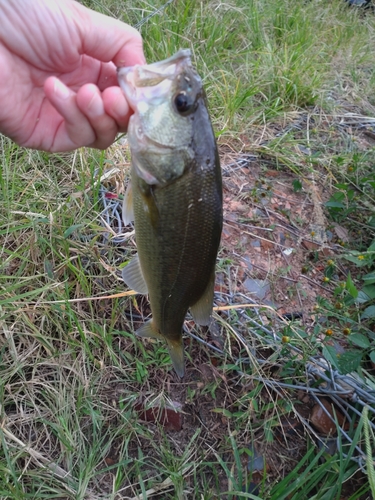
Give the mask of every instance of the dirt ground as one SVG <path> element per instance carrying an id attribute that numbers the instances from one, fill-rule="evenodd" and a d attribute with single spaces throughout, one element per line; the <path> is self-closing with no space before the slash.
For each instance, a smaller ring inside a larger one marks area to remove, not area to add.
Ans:
<path id="1" fill-rule="evenodd" d="M 346 228 L 327 220 L 323 206 L 330 196 L 330 189 L 325 177 L 313 173 L 302 178 L 296 175 L 293 168 L 280 168 L 276 159 L 264 153 L 264 147 L 253 147 L 243 137 L 239 153 L 238 145 L 220 144 L 220 153 L 223 175 L 224 209 L 224 223 L 216 284 L 216 307 L 225 306 L 230 302 L 245 303 L 250 299 L 260 306 L 270 306 L 277 311 L 277 321 L 296 319 L 303 330 L 311 334 L 318 319 L 315 313 L 318 297 L 331 298 L 333 292 L 323 281 L 327 261 L 335 256 L 352 237 Z M 153 374 L 154 381 L 159 379 L 166 396 L 163 401 L 152 401 L 147 394 L 152 394 L 152 386 L 145 390 L 136 407 L 140 418 L 148 423 L 157 439 L 161 424 L 169 436 L 172 450 L 180 455 L 199 429 L 202 452 L 206 460 L 215 460 L 215 450 L 222 450 L 221 458 L 232 468 L 236 462 L 228 444 L 229 437 L 236 427 L 233 415 L 240 414 L 245 404 L 250 404 L 247 397 L 257 385 L 238 371 L 226 375 L 216 367 L 222 362 L 212 350 L 200 347 L 191 337 L 185 337 L 185 345 L 188 359 L 185 378 L 181 382 L 172 372 L 166 376 L 162 370 Z M 271 409 L 261 413 L 250 409 L 248 421 L 242 425 L 243 435 L 236 437 L 238 445 L 254 454 L 251 460 L 246 452 L 242 454 L 244 470 L 252 468 L 252 492 L 257 494 L 256 483 L 262 480 L 265 469 L 269 483 L 285 477 L 305 455 L 309 440 L 317 443 L 335 432 L 331 422 L 323 423 L 324 415 L 317 418 L 316 402 L 306 391 L 281 389 L 277 391 L 265 386 L 256 394 L 259 404 Z M 254 342 L 253 356 L 264 361 L 262 376 L 277 380 L 283 378 L 283 366 L 272 361 L 273 347 L 267 348 Z M 337 149 L 347 136 L 352 138 L 360 150 L 372 148 L 375 142 L 371 132 L 346 127 L 338 131 L 334 142 Z M 220 316 L 225 321 L 226 316 L 219 310 L 211 327 L 200 332 L 208 345 L 221 349 L 228 341 L 220 325 Z M 304 124 L 315 121 L 307 113 L 296 117 L 285 126 L 277 124 L 269 129 L 266 144 L 296 122 Z M 319 116 L 319 143 L 329 144 L 332 139 L 332 122 Z M 297 143 L 304 133 L 298 124 L 293 137 L 300 162 L 312 152 Z M 341 500 L 349 498 L 362 482 L 364 477 L 354 477 L 345 485 Z M 137 298 L 133 316 L 137 328 L 137 314 L 146 315 L 150 312 L 145 298 Z M 219 475 L 220 491 L 228 491 L 231 487 L 223 471 Z M 241 344 L 235 342 L 230 345 L 232 359 L 241 356 Z M 335 280 L 346 280 L 347 269 L 337 264 Z M 238 321 L 239 332 L 251 342 L 251 332 Z M 116 463 L 116 444 L 107 460 Z M 193 322 L 187 319 L 186 330 L 196 333 Z M 270 438 L 265 434 L 264 423 L 270 421 Z M 112 387 L 114 394 L 121 393 L 121 387 Z M 265 316 L 265 325 L 273 320 Z M 283 323 L 279 321 L 278 328 L 282 329 Z M 154 498 L 163 498 L 163 493 Z"/>

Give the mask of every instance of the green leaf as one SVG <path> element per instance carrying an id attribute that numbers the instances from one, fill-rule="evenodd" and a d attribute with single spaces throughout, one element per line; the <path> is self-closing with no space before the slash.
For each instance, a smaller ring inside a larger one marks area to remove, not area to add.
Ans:
<path id="1" fill-rule="evenodd" d="M 76 224 L 71 226 L 64 232 L 63 236 L 64 238 L 68 238 L 74 231 L 84 226 L 84 224 Z"/>
<path id="2" fill-rule="evenodd" d="M 338 360 L 336 352 L 333 346 L 328 345 L 324 345 L 322 350 L 323 354 L 323 355 L 326 359 L 334 368 L 338 368 Z"/>
<path id="3" fill-rule="evenodd" d="M 297 328 L 295 330 L 301 338 L 306 338 L 311 336 L 304 330 Z"/>
<path id="4" fill-rule="evenodd" d="M 370 297 L 362 290 L 360 290 L 357 297 L 355 301 L 355 303 L 359 304 L 363 304 L 369 301 L 370 299 Z"/>
<path id="5" fill-rule="evenodd" d="M 349 273 L 346 282 L 346 288 L 350 294 L 354 299 L 356 299 L 358 295 L 358 291 L 354 284 L 354 283 L 351 278 L 350 271 Z"/>
<path id="6" fill-rule="evenodd" d="M 370 359 L 374 364 L 375 362 L 375 350 L 371 351 L 369 354 Z"/>
<path id="7" fill-rule="evenodd" d="M 363 276 L 362 278 L 366 285 L 374 284 L 375 282 L 375 272 L 371 272 Z"/>
<path id="8" fill-rule="evenodd" d="M 47 275 L 50 279 L 54 279 L 54 271 L 52 262 L 47 259 L 45 259 L 44 264 L 44 269 Z"/>
<path id="9" fill-rule="evenodd" d="M 370 347 L 370 343 L 369 339 L 362 334 L 358 333 L 354 333 L 349 336 L 349 341 L 354 344 L 360 347 L 364 348 L 368 348 Z"/>
<path id="10" fill-rule="evenodd" d="M 343 374 L 350 373 L 356 371 L 359 367 L 363 356 L 363 352 L 356 350 L 348 350 L 340 356 L 338 361 L 339 367 L 339 371 Z"/>
<path id="11" fill-rule="evenodd" d="M 232 418 L 233 416 L 233 414 L 228 410 L 224 408 L 214 408 L 211 412 L 223 414 L 224 416 L 228 418 Z"/>
<path id="12" fill-rule="evenodd" d="M 368 296 L 370 300 L 371 299 L 375 299 L 375 285 L 367 285 L 362 288 L 362 292 Z"/>
<path id="13" fill-rule="evenodd" d="M 364 310 L 364 311 L 361 316 L 361 319 L 365 319 L 374 318 L 375 316 L 375 305 L 373 305 L 368 307 Z"/>
<path id="14" fill-rule="evenodd" d="M 353 189 L 349 189 L 348 191 L 347 189 L 347 196 L 349 201 L 352 201 L 353 200 L 355 195 L 355 191 Z"/>
<path id="15" fill-rule="evenodd" d="M 368 260 L 364 259 L 358 259 L 358 257 L 356 255 L 352 254 L 345 254 L 347 255 L 343 255 L 342 257 L 351 262 L 355 263 L 357 266 L 358 267 L 363 267 L 368 265 Z M 359 253 L 358 253 L 357 255 L 363 255 Z"/>
<path id="16" fill-rule="evenodd" d="M 298 192 L 302 190 L 302 184 L 300 180 L 298 179 L 294 179 L 292 182 L 294 192 Z"/>
<path id="17" fill-rule="evenodd" d="M 345 306 L 349 307 L 354 304 L 352 303 L 357 303 L 358 301 L 358 296 L 355 300 L 351 295 L 348 295 L 344 297 L 343 301 L 345 305 Z"/>
<path id="18" fill-rule="evenodd" d="M 340 202 L 336 201 L 329 201 L 325 203 L 325 206 L 329 208 L 346 208 L 344 204 Z"/>

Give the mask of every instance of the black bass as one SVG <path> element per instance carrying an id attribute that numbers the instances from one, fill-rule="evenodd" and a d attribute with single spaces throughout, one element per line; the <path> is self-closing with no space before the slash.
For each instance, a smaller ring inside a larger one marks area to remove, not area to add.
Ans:
<path id="1" fill-rule="evenodd" d="M 207 108 L 201 80 L 192 67 L 189 50 L 181 50 L 169 59 L 149 65 L 120 68 L 118 72 L 119 83 L 134 111 L 129 123 L 128 138 L 132 159 L 131 182 L 125 195 L 123 215 L 126 224 L 134 219 L 138 255 L 123 269 L 123 278 L 128 286 L 143 294 L 149 294 L 152 318 L 135 333 L 140 336 L 164 339 L 167 343 L 174 368 L 181 378 L 184 374 L 184 353 L 182 337 L 182 330 L 185 317 L 189 308 L 194 320 L 201 325 L 208 325 L 212 311 L 215 277 L 215 266 L 222 228 L 222 188 L 221 171 L 216 143 Z"/>

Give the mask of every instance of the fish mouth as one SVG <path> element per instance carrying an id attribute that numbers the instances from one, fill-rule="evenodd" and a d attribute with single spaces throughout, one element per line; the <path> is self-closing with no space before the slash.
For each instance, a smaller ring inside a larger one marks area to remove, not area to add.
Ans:
<path id="1" fill-rule="evenodd" d="M 135 111 L 140 101 L 161 101 L 170 93 L 172 84 L 177 75 L 181 72 L 182 68 L 191 67 L 191 53 L 190 49 L 181 49 L 176 54 L 165 60 L 146 65 L 136 65 L 132 67 L 122 67 L 117 69 L 118 82 L 128 101 L 132 109 Z"/>

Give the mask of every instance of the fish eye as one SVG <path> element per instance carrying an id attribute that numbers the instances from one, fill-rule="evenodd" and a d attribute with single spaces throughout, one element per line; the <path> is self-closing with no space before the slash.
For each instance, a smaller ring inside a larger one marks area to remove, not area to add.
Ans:
<path id="1" fill-rule="evenodd" d="M 191 98 L 187 94 L 183 93 L 180 93 L 175 96 L 174 101 L 174 102 L 176 109 L 179 113 L 184 115 L 189 113 L 189 112 L 193 110 L 193 104 L 194 104 Z"/>

